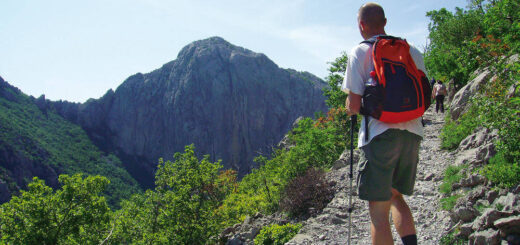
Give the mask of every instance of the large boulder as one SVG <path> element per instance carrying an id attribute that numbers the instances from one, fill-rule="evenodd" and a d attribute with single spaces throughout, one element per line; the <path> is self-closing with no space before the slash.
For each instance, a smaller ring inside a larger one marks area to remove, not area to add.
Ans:
<path id="1" fill-rule="evenodd" d="M 480 231 L 481 232 L 476 232 L 469 236 L 469 244 L 476 245 L 499 245 L 501 240 L 499 233 L 497 230 L 489 229 L 488 230 Z"/>
<path id="2" fill-rule="evenodd" d="M 448 91 L 447 102 L 450 103 L 452 102 L 457 90 L 455 86 L 455 81 L 456 80 L 452 79 L 448 82 L 447 89 Z"/>
<path id="3" fill-rule="evenodd" d="M 520 234 L 520 216 L 516 215 L 518 216 L 513 216 L 496 220 L 493 225 L 498 228 L 500 230 L 500 234 L 504 237 L 506 237 L 511 234 Z"/>
<path id="4" fill-rule="evenodd" d="M 484 69 L 482 70 L 478 70 L 473 73 L 474 79 L 472 80 L 458 91 L 457 91 L 452 100 L 450 105 L 451 113 L 451 118 L 456 121 L 460 116 L 468 110 L 469 102 L 470 98 L 477 94 L 480 88 L 489 81 L 492 76 L 492 74 L 489 69 Z"/>
<path id="5" fill-rule="evenodd" d="M 496 154 L 495 143 L 496 139 L 498 139 L 498 134 L 497 130 L 491 130 L 483 127 L 477 129 L 474 133 L 466 137 L 459 145 L 457 151 L 458 153 L 455 162 L 456 165 L 466 164 L 475 165 L 481 165 L 487 163 L 491 157 L 492 157 Z"/>

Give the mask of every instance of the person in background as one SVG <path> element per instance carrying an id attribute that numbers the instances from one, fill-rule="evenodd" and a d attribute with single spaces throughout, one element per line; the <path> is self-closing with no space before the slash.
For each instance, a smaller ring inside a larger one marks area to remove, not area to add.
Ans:
<path id="1" fill-rule="evenodd" d="M 433 87 L 432 93 L 432 97 L 434 97 L 436 101 L 436 113 L 438 113 L 440 108 L 441 113 L 444 113 L 444 104 L 443 106 L 445 96 L 447 95 L 447 90 L 444 84 L 439 80 Z"/>

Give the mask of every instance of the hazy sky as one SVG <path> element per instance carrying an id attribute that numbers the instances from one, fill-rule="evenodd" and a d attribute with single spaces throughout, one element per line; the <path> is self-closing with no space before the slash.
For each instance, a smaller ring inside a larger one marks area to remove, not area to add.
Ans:
<path id="1" fill-rule="evenodd" d="M 219 36 L 236 45 L 265 54 L 281 67 L 311 72 L 322 78 L 326 76 L 329 62 L 361 41 L 356 20 L 357 9 L 367 1 L 341 0 L 256 0 L 249 1 L 227 0 L 214 1 L 206 0 L 11 0 L 0 0 L 0 76 L 29 95 L 38 96 L 45 94 L 48 99 L 81 102 L 102 96 L 109 88 L 115 89 L 129 76 L 138 72 L 147 73 L 176 58 L 181 48 L 193 41 L 215 36 Z M 421 49 L 426 45 L 428 19 L 425 15 L 427 11 L 444 7 L 451 11 L 456 7 L 466 7 L 466 0 L 380 0 L 388 20 L 387 33 L 403 37 Z"/>

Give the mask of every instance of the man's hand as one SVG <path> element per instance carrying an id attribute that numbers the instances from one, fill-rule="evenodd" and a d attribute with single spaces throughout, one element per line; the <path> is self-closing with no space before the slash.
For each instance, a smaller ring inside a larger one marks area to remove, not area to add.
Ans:
<path id="1" fill-rule="evenodd" d="M 351 92 L 348 96 L 345 103 L 345 107 L 349 116 L 351 116 L 359 113 L 361 106 L 361 100 L 362 96 Z"/>

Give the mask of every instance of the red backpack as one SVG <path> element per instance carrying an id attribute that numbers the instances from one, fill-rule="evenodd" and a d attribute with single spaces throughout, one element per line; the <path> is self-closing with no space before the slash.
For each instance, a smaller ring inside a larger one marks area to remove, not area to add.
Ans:
<path id="1" fill-rule="evenodd" d="M 372 54 L 375 71 L 371 73 L 376 83 L 372 84 L 366 82 L 365 92 L 362 98 L 362 103 L 361 114 L 370 116 L 386 123 L 396 123 L 408 121 L 421 117 L 431 104 L 431 88 L 427 78 L 423 71 L 418 70 L 410 54 L 410 46 L 406 41 L 400 38 L 389 36 L 380 36 L 361 42 L 368 43 L 373 45 Z"/>

